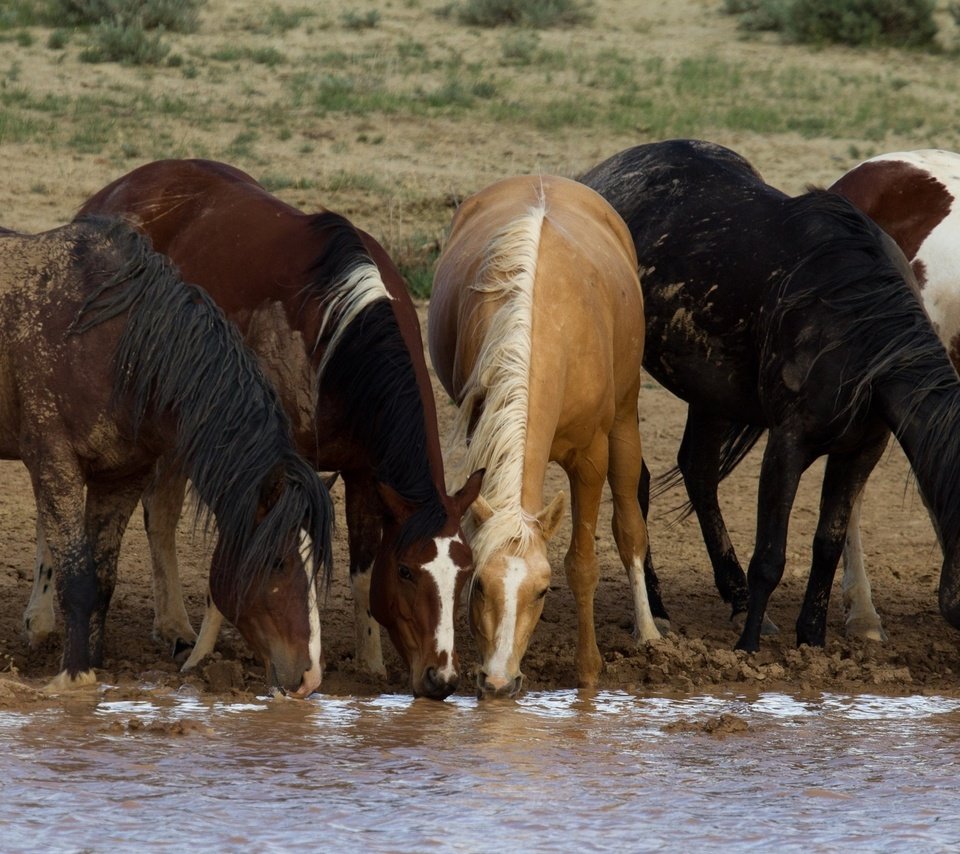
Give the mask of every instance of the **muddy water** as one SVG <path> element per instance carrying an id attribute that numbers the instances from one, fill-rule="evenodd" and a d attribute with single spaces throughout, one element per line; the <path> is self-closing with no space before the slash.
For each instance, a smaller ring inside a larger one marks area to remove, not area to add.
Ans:
<path id="1" fill-rule="evenodd" d="M 303 703 L 269 699 L 243 704 L 211 703 L 192 695 L 161 695 L 135 701 L 111 701 L 107 692 L 38 711 L 0 713 L 0 835 L 3 850 L 108 850 L 142 845 L 153 851 L 195 849 L 284 851 L 305 844 L 313 848 L 379 851 L 579 850 L 743 849 L 795 851 L 836 850 L 955 850 L 960 840 L 960 700 L 934 697 L 892 698 L 828 695 L 802 700 L 778 694 L 744 697 L 650 698 L 615 692 L 529 694 L 516 703 L 481 703 L 461 698 L 441 704 L 395 696 L 362 699 L 317 697 Z"/>

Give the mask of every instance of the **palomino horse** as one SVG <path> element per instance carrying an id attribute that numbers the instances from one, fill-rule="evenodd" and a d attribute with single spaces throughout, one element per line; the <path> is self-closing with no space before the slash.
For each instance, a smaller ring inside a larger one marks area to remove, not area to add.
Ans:
<path id="1" fill-rule="evenodd" d="M 564 178 L 527 176 L 500 181 L 464 201 L 453 220 L 449 239 L 438 263 L 428 317 L 429 350 L 440 382 L 459 405 L 458 445 L 466 445 L 466 469 L 485 468 L 483 495 L 473 504 L 475 575 L 470 591 L 471 622 L 483 659 L 477 682 L 480 695 L 516 694 L 521 686 L 520 662 L 542 610 L 551 577 L 546 545 L 562 516 L 562 493 L 544 509 L 544 479 L 549 461 L 559 462 L 570 480 L 573 532 L 564 566 L 576 600 L 579 632 L 575 658 L 580 685 L 595 685 L 602 663 L 595 636 L 593 606 L 598 574 L 594 537 L 604 480 L 608 476 L 614 500 L 614 536 L 633 589 L 640 638 L 659 638 L 647 600 L 642 567 L 648 535 L 637 498 L 642 461 L 637 408 L 644 337 L 643 302 L 629 233 L 615 212 L 596 193 Z"/>
<path id="2" fill-rule="evenodd" d="M 246 174 L 227 165 L 201 160 L 166 160 L 144 165 L 97 192 L 80 212 L 121 215 L 150 237 L 155 248 L 169 256 L 188 280 L 204 288 L 250 340 L 294 420 L 297 447 L 319 470 L 340 471 L 345 482 L 351 580 L 355 596 L 359 658 L 371 671 L 384 672 L 377 619 L 384 626 L 410 670 L 414 693 L 442 699 L 458 686 L 459 668 L 454 642 L 454 611 L 473 562 L 459 520 L 479 490 L 479 473 L 454 497 L 446 493 L 434 400 L 415 310 L 400 274 L 377 242 L 332 211 L 305 214 L 277 199 Z M 175 560 L 175 528 L 183 500 L 184 480 L 167 477 L 152 496 L 145 516 L 154 559 L 158 633 L 169 641 L 195 638 L 182 604 Z"/>
<path id="3" fill-rule="evenodd" d="M 852 505 L 893 432 L 909 458 L 922 494 L 936 522 L 944 553 L 939 608 L 951 624 L 960 627 L 960 477 L 960 382 L 920 303 L 908 265 L 894 243 L 846 200 L 821 190 L 791 198 L 765 183 L 747 161 L 726 148 L 701 141 L 676 140 L 627 149 L 591 170 L 581 180 L 601 192 L 627 221 L 637 249 L 646 301 L 648 332 L 645 365 L 657 380 L 690 404 L 678 466 L 702 530 L 720 590 L 737 611 L 746 608 L 746 621 L 737 647 L 756 651 L 767 602 L 783 574 L 788 519 L 801 473 L 819 456 L 828 455 L 806 597 L 797 624 L 798 643 L 824 644 L 827 604 Z M 717 482 L 737 464 L 765 430 L 770 430 L 760 474 L 756 544 L 749 568 L 749 591 L 722 519 L 717 499 Z"/>
<path id="4" fill-rule="evenodd" d="M 954 365 L 960 368 L 960 201 L 960 153 L 930 149 L 880 155 L 860 164 L 836 181 L 829 189 L 849 199 L 895 240 L 909 262 L 921 291 L 924 306 Z M 865 571 L 859 529 L 860 499 L 854 505 L 844 550 L 843 594 L 848 609 L 847 632 L 875 640 L 885 639 L 880 619 L 873 605 L 870 585 Z"/>
<path id="5" fill-rule="evenodd" d="M 151 251 L 147 240 L 121 223 L 90 220 L 34 236 L 7 233 L 0 237 L 0 457 L 23 460 L 31 474 L 39 520 L 56 573 L 56 588 L 65 622 L 63 670 L 51 685 L 58 689 L 95 681 L 94 668 L 102 665 L 106 613 L 115 583 L 121 535 L 161 454 L 170 453 L 182 464 L 219 531 L 210 577 L 211 596 L 265 663 L 267 678 L 274 685 L 303 697 L 319 686 L 322 674 L 316 570 L 322 561 L 329 575 L 331 500 L 314 471 L 294 451 L 289 423 L 273 391 L 232 327 L 201 290 L 183 284 L 167 260 Z"/>

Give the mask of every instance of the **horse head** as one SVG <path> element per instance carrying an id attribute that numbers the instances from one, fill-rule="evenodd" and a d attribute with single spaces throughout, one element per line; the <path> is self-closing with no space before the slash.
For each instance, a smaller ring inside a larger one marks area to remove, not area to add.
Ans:
<path id="1" fill-rule="evenodd" d="M 215 604 L 234 624 L 245 640 L 263 662 L 269 686 L 299 699 L 308 696 L 320 687 L 323 672 L 318 588 L 319 580 L 318 566 L 329 552 L 329 513 L 303 512 L 301 488 L 275 470 L 261 488 L 252 537 L 238 570 L 235 560 L 227 560 L 223 537 L 218 542 L 211 567 L 210 591 Z M 316 482 L 308 485 L 306 492 L 317 492 L 325 504 L 330 500 L 315 473 L 308 472 Z"/>
<path id="2" fill-rule="evenodd" d="M 562 492 L 527 525 L 527 537 L 507 539 L 478 560 L 469 598 L 471 626 L 480 649 L 482 663 L 477 676 L 478 697 L 517 696 L 522 686 L 523 676 L 520 663 L 542 612 L 551 577 L 551 570 L 547 554 L 547 544 L 559 525 L 564 512 L 564 499 Z M 478 532 L 491 523 L 494 511 L 481 495 L 471 507 Z"/>
<path id="3" fill-rule="evenodd" d="M 383 534 L 373 567 L 370 604 L 373 617 L 387 629 L 393 643 L 410 670 L 413 695 L 442 700 L 457 689 L 459 682 L 459 662 L 454 643 L 456 606 L 473 568 L 472 554 L 460 525 L 461 518 L 479 493 L 483 472 L 478 470 L 454 496 L 442 496 L 446 517 L 443 527 L 431 536 L 415 536 L 405 543 L 399 533 L 415 514 L 415 509 L 387 484 L 379 483 L 379 492 L 386 510 Z"/>

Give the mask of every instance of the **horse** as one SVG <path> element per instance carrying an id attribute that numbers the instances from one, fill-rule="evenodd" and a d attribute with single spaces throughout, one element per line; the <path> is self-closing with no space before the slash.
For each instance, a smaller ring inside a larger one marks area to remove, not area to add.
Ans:
<path id="1" fill-rule="evenodd" d="M 118 552 L 126 525 L 162 454 L 172 454 L 188 474 L 205 509 L 197 522 L 215 520 L 218 536 L 210 572 L 210 594 L 262 660 L 271 686 L 303 698 L 319 686 L 322 673 L 318 580 L 321 566 L 330 577 L 332 502 L 314 471 L 294 450 L 288 420 L 274 392 L 231 325 L 203 292 L 182 282 L 169 261 L 151 250 L 148 241 L 122 223 L 90 219 L 32 236 L 4 231 L 0 242 L 0 458 L 22 460 L 30 471 L 40 528 L 56 572 L 56 590 L 65 624 L 62 669 L 48 686 L 55 691 L 93 683 L 103 660 L 106 614 L 116 581 Z"/>
<path id="2" fill-rule="evenodd" d="M 435 404 L 416 313 L 403 279 L 381 245 L 342 216 L 324 209 L 308 215 L 276 198 L 245 173 L 226 164 L 203 160 L 161 160 L 141 166 L 103 188 L 84 203 L 79 213 L 121 216 L 149 237 L 155 249 L 171 258 L 186 279 L 205 289 L 248 339 L 293 419 L 298 450 L 320 471 L 340 471 L 345 487 L 351 582 L 355 599 L 358 658 L 370 672 L 385 674 L 377 622 L 384 625 L 409 670 L 413 694 L 442 699 L 457 688 L 460 668 L 453 635 L 456 606 L 472 567 L 472 557 L 459 521 L 478 491 L 482 474 L 474 473 L 458 493 L 447 495 Z M 196 637 L 183 608 L 175 557 L 175 527 L 183 503 L 184 479 L 166 473 L 145 502 L 145 520 L 153 557 L 156 613 L 155 633 L 169 643 L 190 644 Z M 196 654 L 213 644 L 209 638 Z"/>
<path id="3" fill-rule="evenodd" d="M 475 572 L 469 591 L 470 618 L 483 660 L 477 678 L 478 696 L 515 696 L 522 688 L 520 662 L 542 611 L 551 576 L 546 545 L 563 518 L 562 492 L 544 508 L 544 479 L 549 462 L 559 462 L 570 481 L 573 533 L 565 561 L 566 576 L 576 600 L 578 623 L 576 666 L 580 686 L 595 686 L 603 662 L 596 642 L 593 607 L 598 571 L 594 537 L 604 479 L 609 479 L 614 505 L 613 533 L 632 588 L 640 639 L 658 638 L 642 574 L 648 534 L 637 498 L 642 459 L 637 410 L 644 337 L 643 302 L 630 235 L 616 213 L 597 194 L 569 179 L 546 176 L 521 176 L 499 181 L 465 200 L 454 215 L 447 243 L 438 261 L 428 313 L 428 345 L 437 377 L 459 407 L 453 445 L 466 449 L 465 469 L 484 468 L 483 489 L 471 509 Z"/>
<path id="4" fill-rule="evenodd" d="M 647 341 L 644 365 L 654 378 L 689 404 L 677 467 L 701 526 L 719 590 L 735 614 L 747 612 L 737 648 L 757 651 L 767 602 L 783 575 L 788 521 L 800 475 L 818 456 L 827 457 L 808 585 L 796 625 L 798 644 L 824 645 L 830 588 L 843 545 L 853 502 L 893 434 L 905 451 L 936 526 L 944 555 L 939 591 L 939 608 L 951 625 L 960 626 L 960 479 L 960 381 L 922 306 L 906 260 L 891 239 L 847 200 L 821 189 L 790 197 L 766 183 L 748 161 L 727 148 L 700 140 L 673 140 L 626 149 L 588 171 L 580 180 L 602 194 L 628 223 L 637 251 L 646 301 Z M 755 549 L 745 578 L 724 525 L 717 498 L 718 481 L 738 463 L 765 431 L 769 432 L 760 474 Z"/>
<path id="5" fill-rule="evenodd" d="M 909 262 L 920 290 L 923 304 L 954 365 L 960 368 L 960 203 L 960 154 L 936 149 L 928 149 L 879 155 L 856 166 L 838 179 L 828 189 L 845 197 L 878 224 L 898 245 Z M 846 622 L 848 633 L 878 641 L 887 639 L 873 603 L 870 584 L 865 572 L 859 526 L 861 500 L 854 505 L 844 550 L 843 594 L 848 613 Z"/>

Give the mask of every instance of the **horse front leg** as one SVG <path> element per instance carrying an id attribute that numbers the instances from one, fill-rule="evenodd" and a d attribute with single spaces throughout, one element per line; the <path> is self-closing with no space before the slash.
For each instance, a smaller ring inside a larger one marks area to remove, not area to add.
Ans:
<path id="1" fill-rule="evenodd" d="M 867 479 L 879 460 L 886 445 L 887 436 L 885 432 L 880 438 L 858 451 L 856 455 L 831 454 L 828 458 L 821 493 L 820 517 L 814 539 L 811 569 L 804 601 L 797 622 L 797 642 L 821 647 L 825 642 L 827 612 L 831 588 L 839 558 L 851 528 L 851 511 L 854 504 L 858 506 L 862 491 Z M 873 608 L 868 594 L 868 604 Z"/>
<path id="2" fill-rule="evenodd" d="M 749 602 L 747 580 L 736 554 L 721 513 L 718 500 L 718 489 L 722 441 L 730 426 L 730 422 L 704 413 L 690 405 L 678 456 L 678 464 L 692 508 L 696 514 L 713 569 L 715 584 L 723 600 L 731 605 L 731 619 L 747 610 Z"/>
<path id="3" fill-rule="evenodd" d="M 370 607 L 370 589 L 373 565 L 382 535 L 382 506 L 373 480 L 367 473 L 343 472 L 350 565 L 350 578 L 355 611 L 356 658 L 362 668 L 373 675 L 387 676 L 383 660 L 380 626 L 372 615 Z"/>
<path id="4" fill-rule="evenodd" d="M 142 496 L 145 527 L 151 556 L 154 609 L 153 638 L 168 647 L 176 660 L 195 644 L 197 637 L 186 611 L 176 552 L 176 533 L 184 502 L 187 479 L 173 463 L 172 458 L 164 457 L 157 464 L 155 477 Z"/>
<path id="5" fill-rule="evenodd" d="M 851 511 L 843 551 L 844 572 L 842 578 L 842 590 L 844 607 L 846 612 L 845 631 L 847 636 L 880 642 L 886 642 L 887 636 L 873 602 L 871 585 L 865 569 L 860 531 L 861 508 L 863 497 L 862 491 L 854 502 Z"/>
<path id="6" fill-rule="evenodd" d="M 112 482 L 108 484 L 93 482 L 87 484 L 85 523 L 87 539 L 91 549 L 96 581 L 96 597 L 90 619 L 90 662 L 96 667 L 102 667 L 106 617 L 116 582 L 118 558 L 123 535 L 130 518 L 140 499 L 146 484 L 146 477 L 136 477 L 119 484 Z"/>
<path id="7" fill-rule="evenodd" d="M 564 564 L 566 577 L 575 599 L 577 609 L 578 637 L 575 657 L 579 688 L 595 688 L 603 663 L 597 644 L 594 617 L 594 603 L 599 571 L 595 548 L 595 535 L 599 508 L 608 461 L 608 441 L 605 435 L 599 434 L 584 453 L 577 454 L 572 463 L 565 465 L 571 489 L 572 536 Z"/>
<path id="8" fill-rule="evenodd" d="M 36 553 L 33 584 L 30 599 L 23 615 L 24 632 L 30 648 L 36 648 L 54 631 L 55 625 L 54 596 L 54 566 L 38 514 L 36 522 Z"/>
<path id="9" fill-rule="evenodd" d="M 790 513 L 802 473 L 813 459 L 801 449 L 793 432 L 785 429 L 771 430 L 763 459 L 759 482 L 756 545 L 748 570 L 749 602 L 744 629 L 735 647 L 752 653 L 759 649 L 761 631 L 769 598 L 781 579 L 784 572 L 787 533 Z"/>
<path id="10" fill-rule="evenodd" d="M 659 639 L 660 635 L 648 596 L 647 561 L 650 555 L 648 531 L 637 495 L 644 468 L 642 458 L 642 447 L 634 406 L 632 411 L 616 421 L 609 437 L 609 463 L 608 478 L 613 500 L 613 532 L 621 560 L 626 570 L 633 594 L 637 641 L 642 642 Z M 655 586 L 659 595 L 659 583 Z"/>

